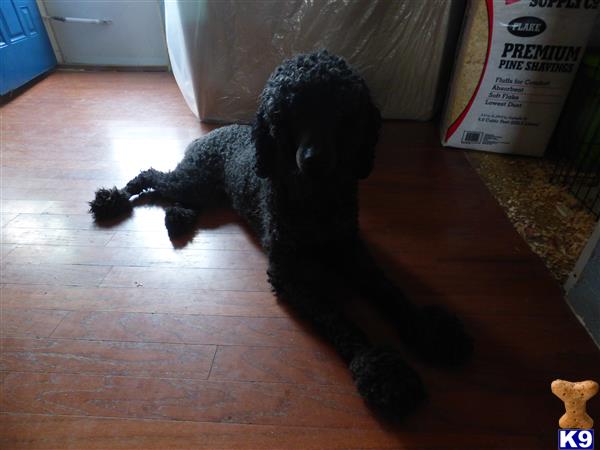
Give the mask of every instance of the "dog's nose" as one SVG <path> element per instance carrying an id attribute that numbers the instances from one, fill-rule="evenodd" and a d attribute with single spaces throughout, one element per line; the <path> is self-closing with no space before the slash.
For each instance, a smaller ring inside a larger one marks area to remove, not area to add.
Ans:
<path id="1" fill-rule="evenodd" d="M 307 167 L 307 168 L 314 167 L 315 167 L 318 162 L 318 157 L 316 152 L 314 148 L 310 147 L 305 150 L 303 158 L 303 165 Z"/>
<path id="2" fill-rule="evenodd" d="M 321 156 L 314 147 L 305 147 L 300 149 L 298 161 L 298 165 L 301 171 L 306 174 L 310 176 L 317 176 L 321 173 L 322 169 L 322 160 Z"/>

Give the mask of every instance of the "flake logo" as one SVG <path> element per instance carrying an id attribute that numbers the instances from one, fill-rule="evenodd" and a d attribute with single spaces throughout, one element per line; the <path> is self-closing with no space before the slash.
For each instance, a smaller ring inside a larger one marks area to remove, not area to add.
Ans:
<path id="1" fill-rule="evenodd" d="M 546 23 L 542 19 L 535 17 L 521 17 L 511 20 L 507 26 L 508 32 L 516 36 L 521 37 L 530 37 L 538 35 L 542 33 L 546 28 Z"/>
<path id="2" fill-rule="evenodd" d="M 585 430 L 573 429 L 561 429 L 559 432 L 559 450 L 568 449 L 581 449 L 594 450 L 594 430 L 592 429 Z"/>

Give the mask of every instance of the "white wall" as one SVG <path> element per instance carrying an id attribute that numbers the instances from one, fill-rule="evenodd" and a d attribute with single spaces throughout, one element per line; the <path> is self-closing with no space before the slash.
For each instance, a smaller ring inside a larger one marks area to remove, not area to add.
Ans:
<path id="1" fill-rule="evenodd" d="M 83 1 L 63 0 L 39 0 L 47 16 L 72 17 L 94 19 L 108 19 L 112 23 L 105 25 L 61 22 L 53 20 L 47 21 L 53 34 L 55 47 L 60 62 L 69 64 L 132 66 L 169 66 L 164 34 L 164 24 L 161 11 L 162 5 L 161 0 L 87 0 Z"/>

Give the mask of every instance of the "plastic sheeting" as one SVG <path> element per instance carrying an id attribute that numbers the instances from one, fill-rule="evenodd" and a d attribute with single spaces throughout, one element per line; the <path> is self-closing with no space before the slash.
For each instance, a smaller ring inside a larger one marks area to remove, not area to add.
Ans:
<path id="1" fill-rule="evenodd" d="M 428 120 L 436 112 L 438 87 L 444 76 L 447 56 L 452 54 L 458 26 L 462 17 L 464 2 L 460 0 L 422 0 L 328 1 L 308 0 L 248 2 L 234 1 L 182 1 L 165 1 L 167 45 L 175 78 L 190 108 L 203 121 L 226 122 L 248 122 L 253 119 L 259 94 L 272 70 L 286 58 L 296 54 L 324 48 L 347 59 L 365 78 L 384 118 Z"/>

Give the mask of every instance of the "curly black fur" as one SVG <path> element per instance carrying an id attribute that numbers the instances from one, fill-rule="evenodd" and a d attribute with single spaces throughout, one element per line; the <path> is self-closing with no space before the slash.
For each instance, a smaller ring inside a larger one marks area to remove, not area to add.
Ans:
<path id="1" fill-rule="evenodd" d="M 191 231 L 196 223 L 198 215 L 197 211 L 179 206 L 174 206 L 166 208 L 165 212 L 165 225 L 168 231 L 170 237 L 175 238 L 185 235 Z"/>
<path id="2" fill-rule="evenodd" d="M 401 414 L 408 414 L 415 410 L 426 396 L 422 382 L 418 374 L 409 366 L 403 360 L 395 351 L 382 348 L 371 348 L 364 351 L 357 353 L 350 363 L 349 367 L 358 390 L 362 397 L 369 403 L 375 406 L 383 414 L 394 419 L 401 418 Z M 402 405 L 401 410 L 398 405 Z"/>
<path id="3" fill-rule="evenodd" d="M 129 194 L 115 187 L 109 189 L 103 188 L 98 190 L 93 201 L 89 202 L 90 207 L 90 211 L 94 216 L 96 220 L 108 220 L 122 215 L 129 214 L 132 210 L 132 206 L 129 200 L 130 196 Z"/>
<path id="4" fill-rule="evenodd" d="M 168 210 L 165 222 L 171 236 L 186 232 L 195 223 L 195 211 L 224 196 L 254 229 L 269 257 L 268 277 L 278 297 L 290 305 L 334 346 L 349 366 L 360 392 L 369 403 L 390 415 L 402 416 L 413 410 L 425 394 L 419 377 L 396 352 L 376 349 L 358 327 L 343 315 L 335 287 L 350 284 L 394 321 L 407 343 L 428 360 L 443 363 L 463 361 L 471 351 L 471 342 L 458 319 L 440 309 L 423 310 L 414 306 L 377 266 L 358 236 L 358 180 L 367 177 L 373 168 L 374 152 L 381 121 L 379 111 L 372 101 L 366 83 L 344 60 L 325 51 L 320 51 L 287 60 L 272 73 L 261 95 L 255 122 L 252 126 L 232 125 L 216 130 L 190 143 L 183 159 L 173 171 L 166 173 L 151 169 L 142 172 L 121 190 L 98 190 L 90 210 L 98 221 L 127 211 L 129 197 L 148 191 L 183 206 Z"/>

